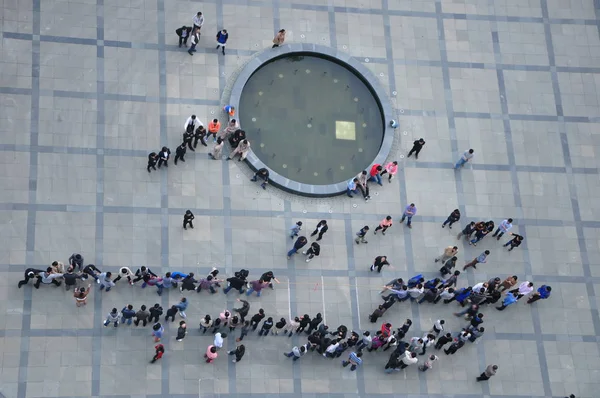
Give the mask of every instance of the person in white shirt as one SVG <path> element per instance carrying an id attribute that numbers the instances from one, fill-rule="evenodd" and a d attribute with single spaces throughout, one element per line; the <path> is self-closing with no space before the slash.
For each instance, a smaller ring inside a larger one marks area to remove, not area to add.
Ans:
<path id="1" fill-rule="evenodd" d="M 193 28 L 198 30 L 199 32 L 204 22 L 204 18 L 202 12 L 198 12 L 193 18 L 192 20 L 194 25 Z"/>
<path id="2" fill-rule="evenodd" d="M 423 371 L 424 372 L 432 368 L 433 364 L 433 362 L 437 361 L 439 358 L 435 355 L 431 354 L 428 358 L 424 363 L 423 365 L 419 366 L 419 370 Z"/>
<path id="3" fill-rule="evenodd" d="M 222 348 L 223 346 L 224 338 L 228 337 L 226 336 L 228 335 L 224 333 L 222 334 L 219 332 L 218 332 L 214 335 L 214 339 L 213 344 L 216 348 L 218 350 Z"/>
<path id="4" fill-rule="evenodd" d="M 37 278 L 38 278 L 34 285 L 35 289 L 39 289 L 40 284 L 53 284 L 57 286 L 61 286 L 62 282 L 57 280 L 58 278 L 62 278 L 63 274 L 53 272 L 52 267 L 48 267 L 45 272 L 38 274 Z"/>
<path id="5" fill-rule="evenodd" d="M 196 47 L 200 39 L 200 33 L 199 29 L 194 29 L 191 36 L 191 45 L 188 51 L 188 53 L 192 56 L 193 56 L 193 52 L 197 52 Z"/>
<path id="6" fill-rule="evenodd" d="M 185 123 L 184 127 L 184 131 L 189 133 L 190 132 L 195 132 L 198 127 L 203 126 L 203 123 L 195 116 L 197 115 L 190 115 L 192 116 L 188 117 Z"/>
<path id="7" fill-rule="evenodd" d="M 444 326 L 445 322 L 444 320 L 437 319 L 429 332 L 432 333 L 433 333 L 437 336 L 444 330 Z"/>
<path id="8" fill-rule="evenodd" d="M 513 223 L 512 225 L 513 220 L 512 218 L 508 218 L 508 219 L 503 220 L 499 225 L 497 229 L 493 235 L 493 237 L 497 237 L 497 241 L 498 240 L 513 227 Z"/>
<path id="9" fill-rule="evenodd" d="M 517 289 L 514 289 L 509 292 L 513 293 L 517 293 L 517 300 L 523 297 L 524 296 L 528 295 L 534 290 L 533 285 L 534 284 L 528 281 L 525 281 L 521 283 Z"/>
<path id="10" fill-rule="evenodd" d="M 339 341 L 335 341 L 335 342 L 329 345 L 323 354 L 324 358 L 325 357 L 333 358 L 334 356 L 335 351 L 336 351 L 340 344 L 340 342 Z"/>
<path id="11" fill-rule="evenodd" d="M 410 289 L 408 289 L 409 297 L 410 295 L 411 300 L 415 300 L 421 296 L 421 295 L 424 291 L 422 284 L 418 284 L 418 285 Z"/>
<path id="12" fill-rule="evenodd" d="M 454 166 L 455 170 L 457 170 L 462 167 L 468 162 L 471 161 L 474 155 L 474 151 L 473 149 L 469 149 L 464 152 L 461 157 Z"/>
<path id="13" fill-rule="evenodd" d="M 403 369 L 418 362 L 417 354 L 413 352 L 407 351 L 406 351 L 404 355 L 400 361 L 401 363 L 400 368 Z"/>
<path id="14" fill-rule="evenodd" d="M 113 281 L 113 283 L 115 283 L 124 277 L 126 277 L 130 285 L 133 285 L 133 279 L 135 275 L 131 270 L 130 268 L 126 267 L 121 267 L 119 273 L 119 274 Z"/>

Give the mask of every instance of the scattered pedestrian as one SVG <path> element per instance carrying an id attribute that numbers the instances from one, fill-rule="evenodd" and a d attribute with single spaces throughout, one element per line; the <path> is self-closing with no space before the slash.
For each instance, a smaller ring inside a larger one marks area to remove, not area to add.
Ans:
<path id="1" fill-rule="evenodd" d="M 282 45 L 284 45 L 283 44 L 285 40 L 285 36 L 286 32 L 285 29 L 282 29 L 278 31 L 273 40 L 273 44 L 272 48 L 278 47 Z"/>
<path id="2" fill-rule="evenodd" d="M 177 307 L 180 317 L 185 319 L 187 317 L 185 313 L 185 311 L 187 308 L 189 303 L 185 297 L 184 297 L 182 298 L 181 298 L 180 302 L 175 305 Z"/>
<path id="3" fill-rule="evenodd" d="M 200 30 L 204 23 L 204 17 L 202 13 L 203 12 L 197 12 L 197 14 L 193 17 L 192 22 L 193 20 L 193 28 L 196 30 L 200 31 Z"/>
<path id="4" fill-rule="evenodd" d="M 477 269 L 476 265 L 481 263 L 485 263 L 487 262 L 487 258 L 490 254 L 490 250 L 486 250 L 470 262 L 466 264 L 463 268 L 463 271 L 470 267 Z"/>
<path id="5" fill-rule="evenodd" d="M 236 357 L 231 361 L 234 363 L 240 362 L 243 357 L 245 353 L 245 346 L 242 344 L 238 346 L 237 345 L 235 350 L 227 351 L 228 355 L 233 355 Z"/>
<path id="6" fill-rule="evenodd" d="M 300 235 L 294 244 L 293 248 L 288 251 L 287 256 L 287 260 L 291 259 L 291 256 L 297 253 L 297 251 L 301 249 L 306 245 L 308 241 L 306 237 Z"/>
<path id="7" fill-rule="evenodd" d="M 157 360 L 162 358 L 164 354 L 164 346 L 161 344 L 159 344 L 155 346 L 155 354 L 150 363 L 155 363 Z"/>
<path id="8" fill-rule="evenodd" d="M 242 322 L 245 321 L 245 317 L 249 314 L 250 305 L 248 301 L 238 298 L 237 297 L 237 301 L 242 303 L 242 307 L 238 308 L 233 308 L 234 312 L 238 313 Z"/>
<path id="9" fill-rule="evenodd" d="M 441 261 L 443 265 L 446 261 L 455 256 L 458 252 L 458 247 L 456 246 L 449 246 L 444 249 L 444 250 L 442 254 L 436 258 L 435 259 L 436 263 L 440 261 Z"/>
<path id="10" fill-rule="evenodd" d="M 412 148 L 409 152 L 407 156 L 408 157 L 410 157 L 414 152 L 415 154 L 415 158 L 418 159 L 418 156 L 420 152 L 425 144 L 425 142 L 423 138 L 418 139 L 420 140 L 416 140 L 413 142 L 413 146 Z"/>
<path id="11" fill-rule="evenodd" d="M 176 29 L 176 33 L 179 38 L 179 48 L 181 48 L 184 44 L 187 48 L 187 41 L 190 35 L 191 35 L 192 27 L 188 27 L 184 25 L 180 28 Z"/>
<path id="12" fill-rule="evenodd" d="M 458 209 L 454 209 L 453 211 L 447 218 L 442 225 L 442 229 L 443 228 L 448 224 L 449 229 L 452 229 L 452 224 L 459 221 L 461 216 L 460 210 Z"/>
<path id="13" fill-rule="evenodd" d="M 517 234 L 511 233 L 512 237 L 512 239 L 502 246 L 505 247 L 510 245 L 510 247 L 508 250 L 508 251 L 512 251 L 515 247 L 519 247 L 523 240 L 524 239 L 523 236 Z"/>
<path id="14" fill-rule="evenodd" d="M 435 355 L 431 354 L 428 358 L 424 363 L 424 364 L 418 367 L 418 369 L 424 372 L 432 368 L 434 362 L 438 360 L 439 358 Z"/>
<path id="15" fill-rule="evenodd" d="M 269 176 L 269 171 L 265 168 L 260 168 L 260 169 L 256 171 L 251 179 L 251 181 L 255 182 L 260 178 L 261 182 L 261 186 L 265 191 L 266 189 L 266 185 L 268 184 Z"/>
<path id="16" fill-rule="evenodd" d="M 222 29 L 217 33 L 216 38 L 217 45 L 216 49 L 222 48 L 222 54 L 225 55 L 225 49 L 226 43 L 228 39 L 228 33 L 226 29 Z"/>
<path id="17" fill-rule="evenodd" d="M 457 162 L 454 167 L 455 170 L 459 170 L 457 169 L 464 167 L 465 164 L 473 159 L 474 154 L 474 150 L 472 149 L 467 149 L 462 155 Z"/>
<path id="18" fill-rule="evenodd" d="M 374 232 L 375 236 L 380 229 L 383 236 L 384 235 L 385 235 L 386 230 L 390 227 L 391 227 L 393 223 L 392 221 L 392 217 L 389 215 L 382 220 L 376 228 L 375 228 Z"/>
<path id="19" fill-rule="evenodd" d="M 409 204 L 411 205 L 406 206 L 401 219 L 401 223 L 403 223 L 406 218 L 407 220 L 407 226 L 412 229 L 412 218 L 416 215 L 417 211 L 417 209 L 414 203 Z"/>
<path id="20" fill-rule="evenodd" d="M 486 367 L 486 369 L 481 374 L 480 376 L 476 378 L 477 382 L 482 381 L 488 380 L 488 379 L 496 374 L 498 367 L 497 365 L 490 365 Z"/>
<path id="21" fill-rule="evenodd" d="M 194 54 L 192 53 L 197 52 L 196 47 L 200 39 L 200 32 L 199 28 L 194 27 L 194 30 L 192 31 L 191 38 L 191 45 L 189 49 L 188 50 L 189 55 L 193 56 Z"/>
<path id="22" fill-rule="evenodd" d="M 250 321 L 244 321 L 244 322 L 241 328 L 241 332 L 240 337 L 236 339 L 236 342 L 238 342 L 242 341 L 244 337 L 248 334 L 250 327 Z"/>
<path id="23" fill-rule="evenodd" d="M 365 226 L 359 230 L 356 234 L 357 237 L 355 239 L 356 244 L 363 243 L 368 243 L 368 242 L 365 238 L 369 230 L 369 226 Z"/>
<path id="24" fill-rule="evenodd" d="M 385 256 L 377 256 L 374 260 L 373 264 L 371 265 L 370 270 L 372 273 L 376 268 L 378 273 L 381 273 L 381 270 L 384 265 L 390 266 L 390 264 L 387 260 L 387 256 L 383 255 Z"/>
<path id="25" fill-rule="evenodd" d="M 246 291 L 246 295 L 249 296 L 254 292 L 256 292 L 258 298 L 259 296 L 260 298 L 262 290 L 268 285 L 262 280 L 255 280 L 250 282 L 250 288 Z"/>
<path id="26" fill-rule="evenodd" d="M 397 173 L 398 169 L 398 163 L 397 161 L 393 161 L 386 164 L 385 169 L 379 174 L 382 176 L 386 174 L 389 174 L 388 179 L 388 181 L 390 184 L 393 178 Z"/>
<path id="27" fill-rule="evenodd" d="M 497 240 L 501 240 L 499 239 L 512 228 L 513 224 L 512 225 L 513 220 L 512 218 L 508 218 L 508 219 L 503 220 L 499 225 L 497 229 L 493 235 L 493 237 L 497 237 Z"/>
<path id="28" fill-rule="evenodd" d="M 312 242 L 311 245 L 307 251 L 303 252 L 303 254 L 307 256 L 306 260 L 305 260 L 307 263 L 311 261 L 315 256 L 319 256 L 320 254 L 320 245 L 316 242 Z"/>
<path id="29" fill-rule="evenodd" d="M 311 234 L 311 237 L 317 235 L 318 233 L 317 241 L 320 241 L 325 233 L 328 231 L 328 227 L 327 222 L 326 220 L 320 220 L 315 229 Z"/>

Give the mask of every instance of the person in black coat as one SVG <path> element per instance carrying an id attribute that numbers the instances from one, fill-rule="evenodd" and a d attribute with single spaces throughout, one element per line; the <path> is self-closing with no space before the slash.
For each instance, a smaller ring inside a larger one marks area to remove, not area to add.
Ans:
<path id="1" fill-rule="evenodd" d="M 207 133 L 205 127 L 201 125 L 196 130 L 194 136 L 194 148 L 198 147 L 197 146 L 199 140 L 200 141 L 202 145 L 206 147 L 207 145 L 206 141 L 204 139 Z"/>
<path id="2" fill-rule="evenodd" d="M 196 290 L 196 286 L 194 284 L 198 282 L 195 278 L 194 280 L 194 275 L 195 274 L 191 273 L 182 280 L 180 288 L 180 291 L 189 290 Z"/>
<path id="3" fill-rule="evenodd" d="M 313 242 L 310 247 L 307 251 L 303 252 L 303 254 L 307 256 L 306 262 L 310 262 L 315 256 L 319 256 L 320 254 L 320 246 L 317 242 Z"/>
<path id="4" fill-rule="evenodd" d="M 308 241 L 306 237 L 302 236 L 301 236 L 299 237 L 298 237 L 292 249 L 288 251 L 287 256 L 287 260 L 291 259 L 291 256 L 297 253 L 297 251 L 301 249 L 306 245 Z"/>
<path id="5" fill-rule="evenodd" d="M 246 139 L 246 134 L 244 130 L 238 129 L 227 139 L 232 147 L 233 148 L 237 148 L 238 144 L 243 140 Z"/>
<path id="6" fill-rule="evenodd" d="M 452 224 L 460 220 L 461 214 L 459 210 L 460 209 L 455 209 L 448 217 L 444 223 L 442 224 L 442 228 L 444 228 L 448 223 L 449 225 L 449 229 L 453 228 L 452 227 Z"/>
<path id="7" fill-rule="evenodd" d="M 191 211 L 192 210 L 186 210 L 183 221 L 183 228 L 187 230 L 187 224 L 189 224 L 192 229 L 194 228 L 193 223 L 193 221 L 195 217 Z"/>
<path id="8" fill-rule="evenodd" d="M 158 157 L 156 153 L 155 152 L 151 152 L 148 156 L 148 161 L 147 170 L 149 174 L 151 172 L 150 168 L 157 170 L 156 168 L 156 164 L 158 160 Z"/>
<path id="9" fill-rule="evenodd" d="M 317 241 L 321 240 L 325 232 L 326 233 L 328 229 L 327 221 L 325 220 L 321 220 L 317 225 L 314 231 L 312 232 L 311 237 L 317 235 L 318 233 L 318 236 Z"/>
<path id="10" fill-rule="evenodd" d="M 163 309 L 158 303 L 149 309 L 150 316 L 148 320 L 149 323 L 155 322 L 159 322 L 159 318 L 163 313 Z"/>
<path id="11" fill-rule="evenodd" d="M 174 164 L 177 165 L 177 161 L 180 159 L 183 162 L 185 162 L 184 156 L 185 156 L 187 148 L 186 149 L 186 144 L 184 141 L 181 145 L 176 148 L 176 155 L 174 160 Z"/>
<path id="12" fill-rule="evenodd" d="M 235 355 L 235 359 L 232 360 L 233 363 L 237 363 L 237 362 L 241 361 L 241 360 L 245 353 L 245 347 L 242 343 L 242 345 L 237 346 L 235 350 L 228 351 L 228 355 Z"/>
<path id="13" fill-rule="evenodd" d="M 304 331 L 306 327 L 310 325 L 311 320 L 308 314 L 305 314 L 300 320 L 300 324 L 298 328 L 296 329 L 296 333 L 300 333 Z"/>
<path id="14" fill-rule="evenodd" d="M 444 345 L 448 343 L 453 341 L 453 339 L 451 333 L 447 333 L 447 334 L 440 337 L 437 341 L 434 347 L 437 350 L 441 349 Z"/>
<path id="15" fill-rule="evenodd" d="M 244 293 L 244 287 L 246 283 L 245 281 L 235 276 L 234 277 L 228 278 L 226 281 L 228 282 L 228 286 L 224 289 L 223 288 L 223 293 L 226 294 L 232 289 L 238 290 L 240 294 Z"/>
<path id="16" fill-rule="evenodd" d="M 253 178 L 252 176 L 251 181 L 255 182 L 260 178 L 262 182 L 261 183 L 261 187 L 266 190 L 266 185 L 268 184 L 269 176 L 269 171 L 265 168 L 261 168 L 255 172 Z"/>
<path id="17" fill-rule="evenodd" d="M 191 131 L 187 131 L 183 133 L 183 144 L 188 146 L 188 147 L 191 151 L 195 151 L 193 146 L 193 142 L 195 135 L 194 131 L 193 130 Z"/>
<path id="18" fill-rule="evenodd" d="M 250 305 L 248 301 L 239 298 L 236 300 L 242 303 L 242 307 L 238 308 L 234 308 L 233 311 L 238 313 L 240 317 L 240 319 L 243 323 L 245 321 L 245 317 L 249 314 Z"/>
<path id="19" fill-rule="evenodd" d="M 377 269 L 377 272 L 380 273 L 383 266 L 385 265 L 390 266 L 389 262 L 387 260 L 387 256 L 379 256 L 377 257 L 376 257 L 373 264 L 371 265 L 370 270 L 371 272 Z"/>
<path id="20" fill-rule="evenodd" d="M 18 282 L 18 288 L 20 288 L 24 285 L 28 283 L 30 279 L 34 279 L 36 277 L 40 274 L 44 272 L 44 270 L 37 269 L 33 268 L 27 268 L 24 273 L 24 279 Z"/>
<path id="21" fill-rule="evenodd" d="M 181 48 L 183 43 L 187 48 L 187 41 L 191 34 L 192 28 L 184 25 L 180 28 L 176 29 L 176 31 L 175 31 L 179 38 L 179 48 Z"/>
<path id="22" fill-rule="evenodd" d="M 170 157 L 171 152 L 170 149 L 165 146 L 164 146 L 159 153 L 158 158 L 158 162 L 157 167 L 160 168 L 164 163 L 165 167 L 168 167 L 168 161 Z"/>
<path id="23" fill-rule="evenodd" d="M 258 313 L 252 316 L 251 321 L 252 330 L 254 331 L 257 329 L 258 325 L 262 320 L 265 316 L 264 309 L 260 308 Z"/>
<path id="24" fill-rule="evenodd" d="M 408 157 L 410 157 L 414 152 L 415 154 L 416 159 L 418 159 L 418 156 L 422 148 L 425 144 L 425 142 L 423 138 L 418 139 L 420 140 L 416 140 L 413 142 L 413 146 L 412 148 L 409 152 L 407 156 Z"/>
<path id="25" fill-rule="evenodd" d="M 317 313 L 317 314 L 314 318 L 310 320 L 308 329 L 306 332 L 306 334 L 311 334 L 313 330 L 317 328 L 319 324 L 323 321 L 322 315 L 321 313 Z"/>
<path id="26" fill-rule="evenodd" d="M 78 279 L 81 280 L 85 278 L 81 275 L 75 274 L 73 268 L 69 267 L 66 273 L 62 275 L 65 282 L 65 290 L 69 291 L 71 287 L 76 285 Z"/>

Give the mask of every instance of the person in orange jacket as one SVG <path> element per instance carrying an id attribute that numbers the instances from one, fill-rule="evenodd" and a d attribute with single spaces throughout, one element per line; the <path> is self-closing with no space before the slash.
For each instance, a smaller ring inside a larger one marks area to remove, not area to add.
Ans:
<path id="1" fill-rule="evenodd" d="M 216 142 L 216 136 L 219 131 L 220 131 L 221 125 L 221 124 L 218 119 L 213 119 L 208 125 L 208 133 L 207 138 L 209 138 L 211 134 L 213 137 L 213 142 Z"/>

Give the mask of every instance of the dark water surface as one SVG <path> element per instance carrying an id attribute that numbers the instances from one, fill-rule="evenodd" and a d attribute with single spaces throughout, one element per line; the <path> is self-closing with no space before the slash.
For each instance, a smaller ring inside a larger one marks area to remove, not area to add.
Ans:
<path id="1" fill-rule="evenodd" d="M 317 185 L 333 184 L 348 180 L 367 167 L 377 155 L 383 139 L 384 126 L 379 104 L 370 90 L 361 79 L 345 67 L 331 60 L 312 56 L 287 56 L 266 64 L 254 73 L 243 89 L 239 107 L 240 127 L 245 130 L 255 153 L 269 168 L 287 178 L 302 183 Z"/>

